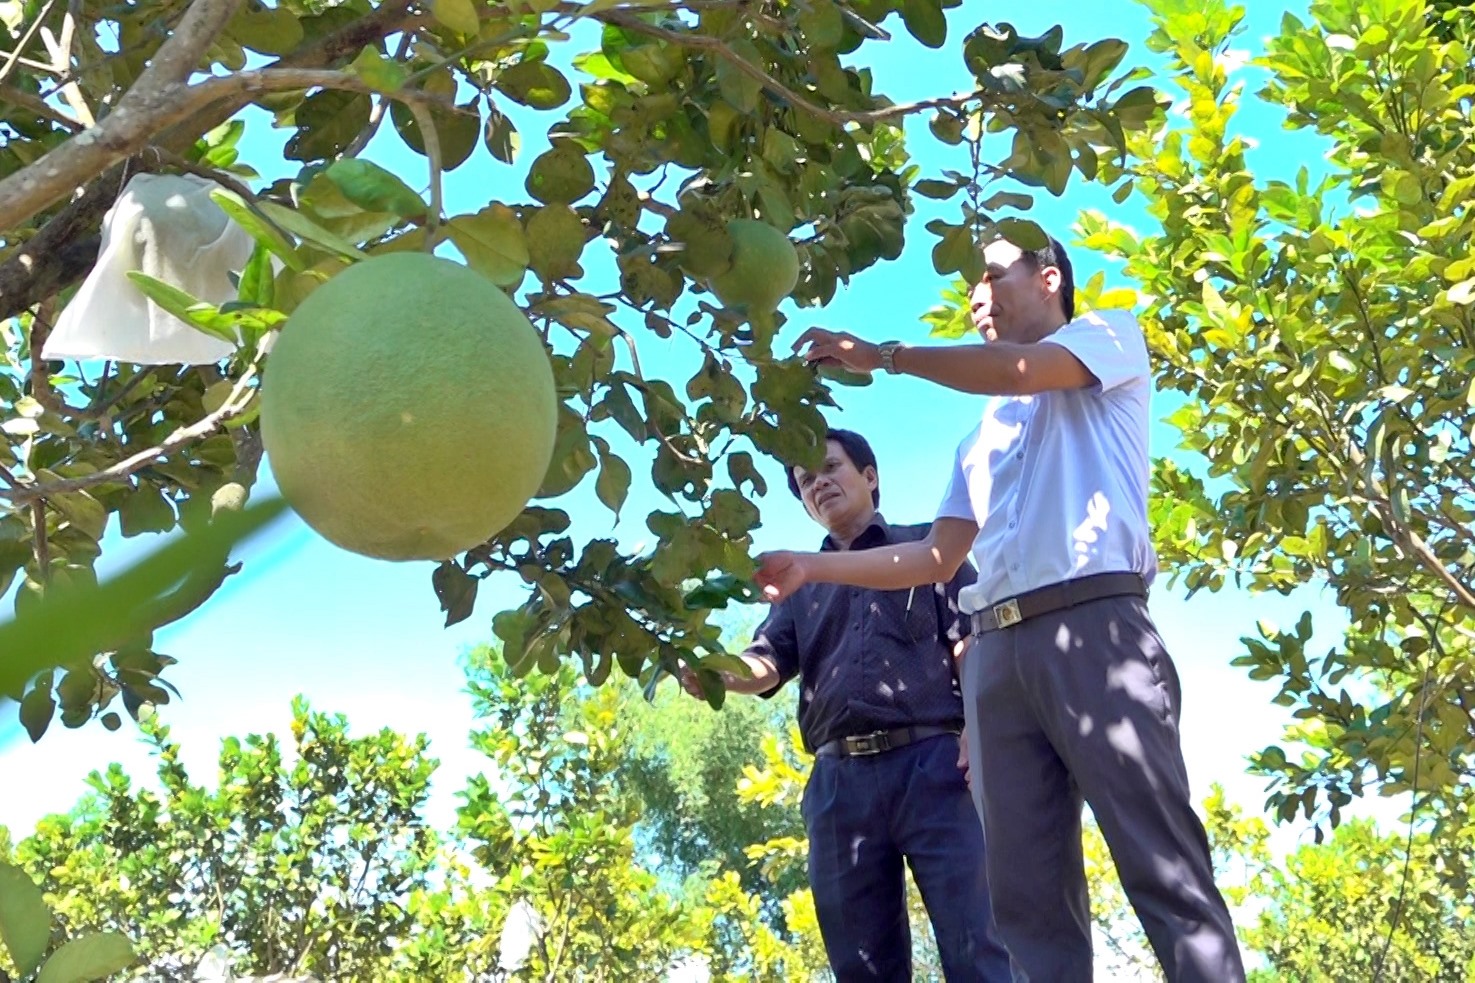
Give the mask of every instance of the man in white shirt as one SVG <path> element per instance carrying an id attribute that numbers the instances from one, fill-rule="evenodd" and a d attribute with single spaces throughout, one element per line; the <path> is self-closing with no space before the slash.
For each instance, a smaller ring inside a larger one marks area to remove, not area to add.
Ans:
<path id="1" fill-rule="evenodd" d="M 1126 889 L 1169 981 L 1243 981 L 1244 972 L 1228 909 L 1215 886 L 1207 838 L 1192 803 L 1179 737 L 1180 690 L 1177 675 L 1144 603 L 1157 564 L 1147 523 L 1150 370 L 1143 332 L 1129 312 L 1107 311 L 1074 318 L 1073 278 L 1064 248 L 1052 238 L 1048 247 L 1028 253 L 1001 239 L 985 246 L 986 273 L 971 292 L 971 314 L 983 344 L 918 347 L 869 343 L 850 334 L 811 329 L 798 342 L 808 360 L 834 359 L 855 370 L 905 373 L 987 398 L 980 423 L 957 448 L 947 493 L 925 540 L 845 553 L 773 553 L 763 556 L 758 578 L 768 600 L 778 602 L 806 583 L 839 583 L 884 590 L 948 580 L 972 549 L 979 578 L 960 598 L 975 633 L 961 672 L 975 802 L 984 820 L 988 875 L 999 934 L 1024 980 L 1088 981 L 1092 974 L 1090 914 L 1081 850 L 1081 802 L 1090 802 Z"/>

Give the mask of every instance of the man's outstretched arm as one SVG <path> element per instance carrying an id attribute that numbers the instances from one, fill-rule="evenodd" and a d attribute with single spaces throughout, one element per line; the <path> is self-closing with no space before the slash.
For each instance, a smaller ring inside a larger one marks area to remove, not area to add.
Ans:
<path id="1" fill-rule="evenodd" d="M 835 583 L 880 590 L 898 590 L 950 580 L 966 558 L 978 529 L 975 521 L 956 518 L 940 518 L 934 521 L 927 537 L 921 540 L 861 550 L 812 553 L 781 551 L 763 554 L 756 577 L 766 600 L 777 604 L 806 583 Z"/>
<path id="2" fill-rule="evenodd" d="M 1061 345 L 1047 342 L 1025 344 L 997 341 L 985 344 L 903 347 L 896 352 L 894 364 L 898 372 L 922 378 L 961 392 L 984 395 L 1023 395 L 1088 387 L 1099 381 L 1075 355 Z M 801 335 L 796 345 L 808 360 L 834 360 L 856 371 L 873 372 L 881 367 L 880 346 L 847 333 L 813 328 Z"/>

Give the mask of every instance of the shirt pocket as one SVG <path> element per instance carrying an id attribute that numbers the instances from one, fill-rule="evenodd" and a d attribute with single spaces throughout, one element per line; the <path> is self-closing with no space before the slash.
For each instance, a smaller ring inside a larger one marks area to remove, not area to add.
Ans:
<path id="1" fill-rule="evenodd" d="M 889 633 L 898 640 L 909 645 L 935 645 L 939 637 L 939 630 L 936 591 L 935 585 L 920 585 L 908 590 L 887 592 L 884 601 L 884 617 L 888 624 Z"/>

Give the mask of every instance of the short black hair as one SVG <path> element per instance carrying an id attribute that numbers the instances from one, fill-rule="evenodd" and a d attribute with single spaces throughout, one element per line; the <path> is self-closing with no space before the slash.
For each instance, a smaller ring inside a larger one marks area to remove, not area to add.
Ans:
<path id="1" fill-rule="evenodd" d="M 862 472 L 868 467 L 876 469 L 878 477 L 877 485 L 872 491 L 873 506 L 880 507 L 879 470 L 876 457 L 869 443 L 859 434 L 845 429 L 831 428 L 826 431 L 825 441 L 833 440 L 839 444 L 857 470 Z M 795 497 L 803 500 L 794 471 L 794 466 L 786 466 L 785 470 L 788 486 Z"/>
<path id="2" fill-rule="evenodd" d="M 1048 243 L 1039 249 L 1023 251 L 1023 257 L 1030 261 L 1036 270 L 1051 266 L 1059 269 L 1061 276 L 1060 296 L 1064 313 L 1068 321 L 1075 319 L 1075 288 L 1072 264 L 1064 245 L 1052 236 L 1048 238 Z"/>

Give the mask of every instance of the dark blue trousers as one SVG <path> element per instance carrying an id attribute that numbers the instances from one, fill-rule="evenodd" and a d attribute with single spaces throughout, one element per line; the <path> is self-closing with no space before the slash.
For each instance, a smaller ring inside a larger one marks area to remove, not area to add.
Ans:
<path id="1" fill-rule="evenodd" d="M 1007 982 L 1011 979 L 1009 956 L 997 940 L 987 887 L 982 826 L 957 763 L 957 738 L 944 735 L 869 757 L 818 756 L 803 797 L 803 812 L 809 836 L 809 875 L 822 936 L 837 981 L 906 981 L 912 979 L 912 947 L 905 900 L 903 863 L 909 865 L 930 917 L 947 981 Z"/>

